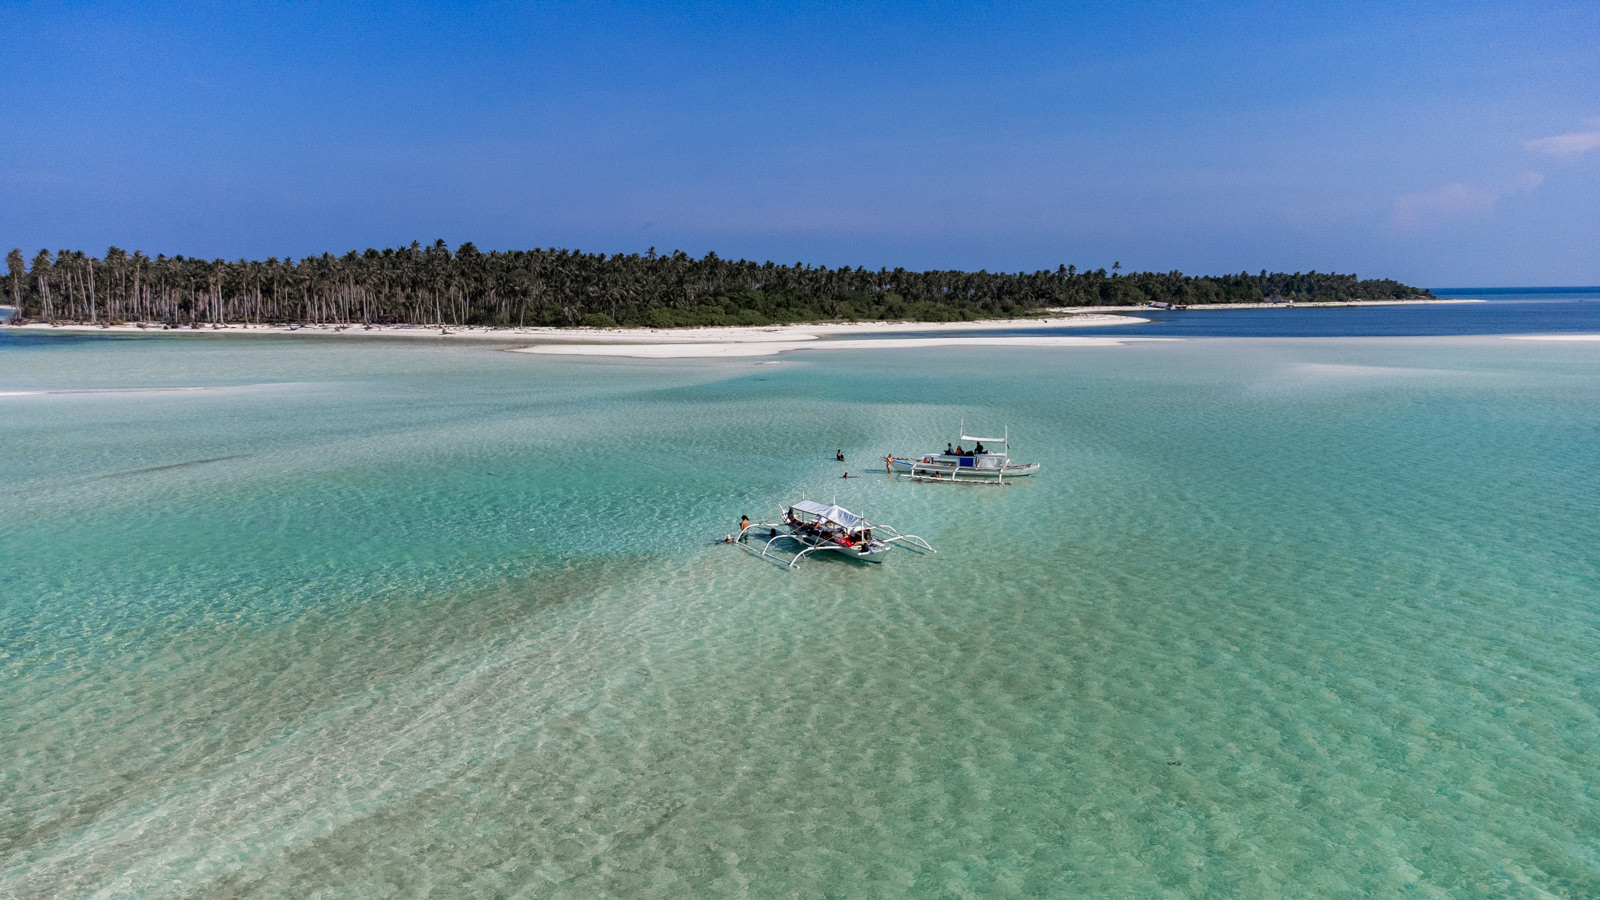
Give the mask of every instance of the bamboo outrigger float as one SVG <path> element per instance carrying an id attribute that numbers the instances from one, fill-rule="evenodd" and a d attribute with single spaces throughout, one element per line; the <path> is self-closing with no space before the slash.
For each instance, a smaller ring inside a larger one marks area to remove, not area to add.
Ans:
<path id="1" fill-rule="evenodd" d="M 748 550 L 764 558 L 770 557 L 785 562 L 791 568 L 797 568 L 799 561 L 807 555 L 821 551 L 831 551 L 859 561 L 881 563 L 883 556 L 897 543 L 937 553 L 925 540 L 915 535 L 902 534 L 890 526 L 874 523 L 835 504 L 827 505 L 804 499 L 784 509 L 781 520 L 747 525 L 741 530 L 738 540 Z M 786 560 L 775 545 L 801 548 Z M 762 531 L 769 532 L 763 539 Z M 754 545 L 761 543 L 759 551 Z"/>

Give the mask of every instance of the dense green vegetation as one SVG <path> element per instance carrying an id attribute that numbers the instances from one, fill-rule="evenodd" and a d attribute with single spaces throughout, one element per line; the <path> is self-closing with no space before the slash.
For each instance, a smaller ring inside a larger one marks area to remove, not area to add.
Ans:
<path id="1" fill-rule="evenodd" d="M 1313 272 L 1193 277 L 1177 273 L 1121 273 L 1068 267 L 1018 274 L 821 267 L 723 260 L 712 252 L 699 260 L 682 253 L 610 255 L 551 249 L 484 253 L 468 242 L 453 252 L 440 240 L 431 245 L 292 259 L 224 261 L 126 252 L 113 246 L 99 259 L 78 251 L 40 251 L 29 262 L 19 249 L 8 253 L 5 295 L 28 319 L 82 322 L 150 321 L 183 324 L 227 322 L 384 323 L 511 326 L 649 326 L 757 325 L 834 320 L 954 321 L 1034 315 L 1050 307 L 1139 306 L 1151 301 L 1190 305 L 1259 302 L 1274 298 L 1300 302 L 1425 297 L 1427 292 L 1389 280 L 1358 280 L 1356 276 Z"/>

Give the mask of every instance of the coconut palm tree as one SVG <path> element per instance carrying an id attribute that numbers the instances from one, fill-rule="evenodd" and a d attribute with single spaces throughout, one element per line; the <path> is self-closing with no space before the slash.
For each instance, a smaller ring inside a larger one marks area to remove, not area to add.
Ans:
<path id="1" fill-rule="evenodd" d="M 50 277 L 53 267 L 53 263 L 50 251 L 46 249 L 41 249 L 32 262 L 31 270 L 35 277 L 36 291 L 40 299 L 40 317 L 47 322 L 54 323 L 54 314 L 50 286 Z"/>
<path id="2" fill-rule="evenodd" d="M 7 265 L 12 304 L 18 311 L 17 315 L 21 315 L 21 291 L 22 281 L 25 274 L 25 259 L 19 248 L 15 248 L 7 254 Z"/>

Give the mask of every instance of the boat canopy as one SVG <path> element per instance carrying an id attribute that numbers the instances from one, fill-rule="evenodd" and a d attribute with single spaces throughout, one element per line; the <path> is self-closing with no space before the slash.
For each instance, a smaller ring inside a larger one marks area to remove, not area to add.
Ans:
<path id="1" fill-rule="evenodd" d="M 959 430 L 960 438 L 962 442 L 971 441 L 982 443 L 986 442 L 996 444 L 1008 445 L 1009 428 L 1007 426 L 1005 435 L 999 438 L 971 436 L 965 433 L 964 424 L 964 419 Z"/>
<path id="2" fill-rule="evenodd" d="M 848 529 L 863 521 L 863 517 L 857 515 L 837 505 L 824 505 L 810 500 L 803 500 L 792 504 L 793 509 L 805 512 Z"/>

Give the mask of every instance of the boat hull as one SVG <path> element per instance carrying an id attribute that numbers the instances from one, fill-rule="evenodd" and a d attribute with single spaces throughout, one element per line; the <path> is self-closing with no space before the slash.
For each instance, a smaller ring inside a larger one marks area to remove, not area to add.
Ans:
<path id="1" fill-rule="evenodd" d="M 892 549 L 892 545 L 881 541 L 873 541 L 867 544 L 842 545 L 832 540 L 820 539 L 790 531 L 780 533 L 774 537 L 758 537 L 749 539 L 745 545 L 746 549 L 761 556 L 773 556 L 783 553 L 794 554 L 788 561 L 792 567 L 803 556 L 823 553 L 861 563 L 881 564 L 885 555 Z"/>

